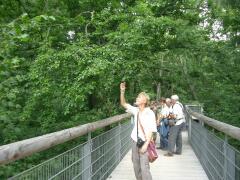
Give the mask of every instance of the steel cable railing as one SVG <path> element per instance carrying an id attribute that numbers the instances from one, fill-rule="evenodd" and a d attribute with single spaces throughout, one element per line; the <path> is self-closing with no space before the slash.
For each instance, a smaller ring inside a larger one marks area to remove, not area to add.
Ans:
<path id="1" fill-rule="evenodd" d="M 131 145 L 130 133 L 132 129 L 131 121 L 129 121 L 122 124 L 120 123 L 115 127 L 108 131 L 96 137 L 92 138 L 90 132 L 89 135 L 88 141 L 49 160 L 38 165 L 15 176 L 9 179 L 14 180 L 28 180 L 32 179 L 45 180 L 45 179 L 58 180 L 80 179 L 85 180 L 89 179 L 93 180 L 97 180 L 106 179 L 121 160 L 129 150 Z"/>
<path id="2" fill-rule="evenodd" d="M 188 127 L 189 139 L 191 145 L 194 151 L 202 165 L 204 169 L 210 180 L 240 180 L 240 152 L 235 148 L 228 144 L 228 135 L 223 133 L 225 136 L 224 140 L 220 138 L 208 128 L 205 127 L 205 122 L 206 124 L 211 120 L 206 121 L 200 114 L 198 117 L 195 117 L 196 113 L 192 113 L 192 111 L 202 114 L 202 110 L 201 106 L 186 105 L 186 115 Z M 209 127 L 214 128 L 215 120 L 214 120 L 209 123 Z M 235 133 L 237 128 L 234 126 Z M 231 127 L 228 124 L 227 126 Z M 217 126 L 219 127 L 219 123 Z"/>

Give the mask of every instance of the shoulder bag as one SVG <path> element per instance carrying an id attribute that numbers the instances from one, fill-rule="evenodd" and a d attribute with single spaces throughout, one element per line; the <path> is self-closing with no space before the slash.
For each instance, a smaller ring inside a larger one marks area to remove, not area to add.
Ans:
<path id="1" fill-rule="evenodd" d="M 154 162 L 158 157 L 157 151 L 156 148 L 155 143 L 151 140 L 149 144 L 148 145 L 147 151 L 148 155 L 149 162 Z M 143 128 L 140 121 L 139 122 L 140 126 L 143 133 L 146 139 L 146 136 Z M 137 134 L 138 132 L 138 128 L 137 129 Z M 138 126 L 138 124 L 136 125 Z M 143 142 L 145 142 L 144 140 Z"/>

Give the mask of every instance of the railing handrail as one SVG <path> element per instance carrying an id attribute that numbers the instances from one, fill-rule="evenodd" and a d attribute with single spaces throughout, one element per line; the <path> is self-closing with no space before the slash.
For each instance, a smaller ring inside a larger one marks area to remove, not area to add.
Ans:
<path id="1" fill-rule="evenodd" d="M 222 122 L 219 121 L 208 117 L 193 111 L 190 108 L 186 107 L 186 109 L 190 115 L 194 116 L 195 117 L 199 120 L 204 122 L 204 123 L 217 130 L 222 132 L 231 137 L 235 139 L 240 140 L 240 128 L 230 125 L 226 123 Z"/>
<path id="2" fill-rule="evenodd" d="M 118 115 L 108 118 L 94 122 L 66 129 L 52 133 L 47 134 L 40 136 L 24 140 L 9 144 L 1 146 L 0 147 L 0 164 L 5 164 L 30 155 L 34 153 L 42 151 L 50 148 L 81 136 L 94 131 L 97 129 L 105 127 L 114 123 L 120 122 L 121 121 L 131 116 L 128 112 L 124 114 Z"/>

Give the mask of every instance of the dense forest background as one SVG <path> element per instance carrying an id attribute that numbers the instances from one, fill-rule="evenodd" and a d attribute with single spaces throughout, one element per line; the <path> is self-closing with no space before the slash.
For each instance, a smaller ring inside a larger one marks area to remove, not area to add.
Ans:
<path id="1" fill-rule="evenodd" d="M 240 3 L 236 0 L 221 1 L 207 0 L 113 0 L 50 0 L 2 0 L 0 6 L 0 145 L 6 144 L 33 137 L 108 117 L 123 112 L 119 105 L 119 83 L 125 80 L 127 84 L 127 100 L 132 103 L 138 92 L 143 90 L 149 93 L 152 99 L 157 99 L 161 96 L 167 97 L 177 93 L 183 103 L 190 103 L 194 102 L 203 104 L 206 115 L 224 122 L 240 127 L 239 115 L 240 97 L 240 69 L 239 65 L 240 51 Z M 54 153 L 50 152 L 38 154 L 28 159 L 15 162 L 7 166 L 0 167 L 0 178 L 5 178 L 42 161 Z M 57 152 L 64 151 L 63 147 L 53 151 Z"/>

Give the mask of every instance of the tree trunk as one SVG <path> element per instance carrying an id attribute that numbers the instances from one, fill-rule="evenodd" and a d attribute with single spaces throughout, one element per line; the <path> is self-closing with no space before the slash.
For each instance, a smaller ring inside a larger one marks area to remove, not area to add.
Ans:
<path id="1" fill-rule="evenodd" d="M 160 81 L 157 85 L 157 98 L 156 96 L 157 101 L 159 101 L 161 97 L 161 85 Z"/>
<path id="2" fill-rule="evenodd" d="M 162 95 L 161 87 L 162 89 L 161 84 L 160 80 L 157 84 L 157 98 L 156 96 L 157 101 L 159 101 Z M 163 56 L 160 60 L 160 66 L 159 75 L 159 79 L 163 78 L 162 77 L 162 73 L 163 63 Z"/>
<path id="3" fill-rule="evenodd" d="M 183 69 L 182 67 L 183 77 L 185 79 L 190 90 L 192 96 L 194 100 L 197 100 L 198 99 L 197 96 L 194 85 L 190 79 L 188 73 L 186 64 L 186 60 L 183 60 L 182 56 L 181 58 L 180 56 L 180 61 L 182 65 Z"/>

